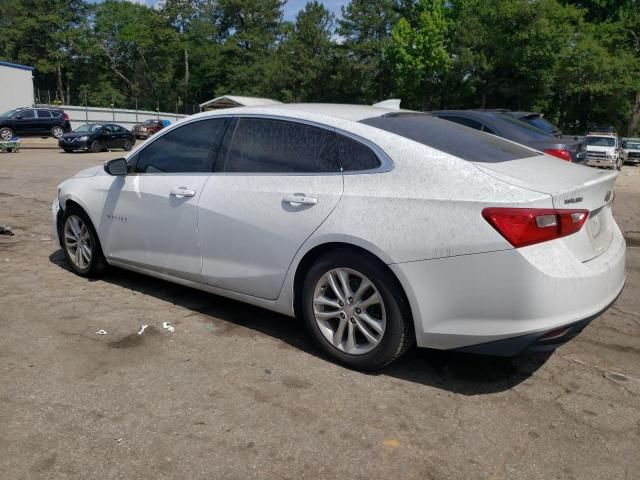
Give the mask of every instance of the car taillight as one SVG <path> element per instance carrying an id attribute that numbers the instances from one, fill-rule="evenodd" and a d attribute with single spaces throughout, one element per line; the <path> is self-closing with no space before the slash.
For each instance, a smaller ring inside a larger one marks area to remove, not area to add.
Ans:
<path id="1" fill-rule="evenodd" d="M 567 150 L 563 149 L 546 149 L 545 148 L 544 153 L 549 155 L 554 156 L 563 160 L 570 162 L 572 161 L 571 153 Z"/>
<path id="2" fill-rule="evenodd" d="M 485 208 L 482 212 L 483 217 L 510 243 L 516 248 L 522 247 L 539 243 L 570 235 L 579 231 L 586 221 L 589 214 L 589 210 L 567 210 L 545 209 L 511 208 Z"/>
<path id="3" fill-rule="evenodd" d="M 63 113 L 63 117 L 65 121 L 68 121 L 69 119 L 69 115 L 67 113 Z"/>

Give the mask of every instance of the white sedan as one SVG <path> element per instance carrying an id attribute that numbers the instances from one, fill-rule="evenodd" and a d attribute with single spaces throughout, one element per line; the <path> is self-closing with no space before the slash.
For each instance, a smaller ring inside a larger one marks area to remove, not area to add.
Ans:
<path id="1" fill-rule="evenodd" d="M 512 142 L 421 113 L 355 105 L 299 104 L 238 108 L 194 115 L 165 129 L 126 156 L 83 171 L 60 185 L 53 206 L 53 223 L 64 252 L 75 273 L 86 277 L 99 275 L 109 264 L 303 318 L 317 344 L 332 358 L 356 369 L 379 369 L 413 346 L 505 355 L 552 348 L 574 336 L 617 298 L 625 282 L 625 241 L 612 215 L 613 188 L 617 174 L 564 162 Z"/>

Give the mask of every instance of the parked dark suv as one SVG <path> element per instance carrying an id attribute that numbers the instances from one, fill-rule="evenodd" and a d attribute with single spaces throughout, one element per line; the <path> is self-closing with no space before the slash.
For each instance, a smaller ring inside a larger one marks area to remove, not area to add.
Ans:
<path id="1" fill-rule="evenodd" d="M 0 114 L 0 139 L 5 140 L 9 140 L 15 136 L 27 137 L 28 136 L 35 136 L 39 137 L 48 136 L 59 138 L 65 133 L 71 131 L 68 115 L 62 109 L 48 108 L 16 108 Z"/>

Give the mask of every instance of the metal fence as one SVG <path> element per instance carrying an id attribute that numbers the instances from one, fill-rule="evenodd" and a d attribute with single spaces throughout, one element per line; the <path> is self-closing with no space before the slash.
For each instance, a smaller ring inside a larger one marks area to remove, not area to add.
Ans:
<path id="1" fill-rule="evenodd" d="M 187 116 L 186 115 L 164 112 L 160 112 L 111 108 L 106 108 L 66 105 L 61 105 L 55 108 L 61 108 L 69 115 L 72 128 L 74 129 L 83 124 L 91 122 L 109 122 L 118 124 L 130 130 L 134 125 L 149 119 L 167 120 L 172 123 Z"/>

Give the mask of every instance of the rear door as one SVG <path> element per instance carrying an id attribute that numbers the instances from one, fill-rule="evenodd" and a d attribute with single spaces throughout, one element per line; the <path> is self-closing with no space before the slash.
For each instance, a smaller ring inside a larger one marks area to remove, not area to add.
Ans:
<path id="1" fill-rule="evenodd" d="M 198 235 L 197 203 L 201 198 L 229 120 L 222 118 L 200 120 L 182 125 L 151 141 L 138 152 L 133 160 L 132 173 L 116 179 L 108 192 L 101 235 L 105 253 L 111 260 L 195 281 L 201 282 L 202 259 Z"/>
<path id="2" fill-rule="evenodd" d="M 37 119 L 37 128 L 39 132 L 43 133 L 49 133 L 52 125 L 52 119 L 50 111 L 46 109 L 36 109 Z"/>
<path id="3" fill-rule="evenodd" d="M 225 157 L 208 183 L 200 199 L 198 221 L 203 257 L 203 276 L 206 282 L 217 287 L 266 299 L 278 298 L 287 271 L 296 253 L 307 238 L 316 230 L 335 208 L 342 194 L 343 182 L 333 130 L 288 120 L 253 117 L 236 118 L 225 139 L 228 148 Z"/>

